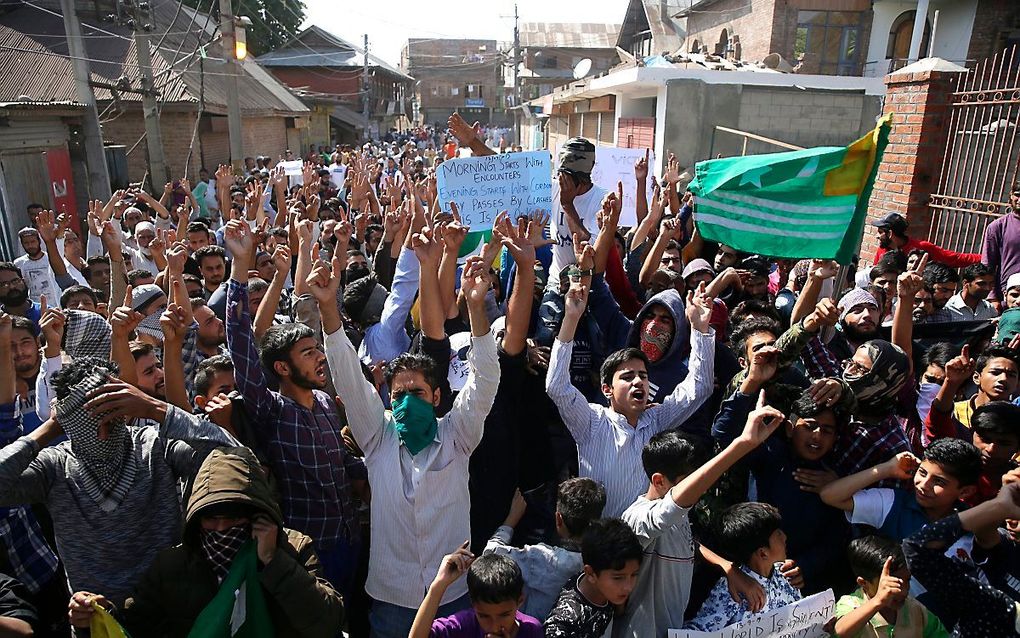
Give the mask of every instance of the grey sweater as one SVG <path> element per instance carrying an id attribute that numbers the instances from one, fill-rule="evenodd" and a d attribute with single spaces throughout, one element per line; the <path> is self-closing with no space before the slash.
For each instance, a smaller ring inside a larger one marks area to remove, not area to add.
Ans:
<path id="1" fill-rule="evenodd" d="M 134 456 L 138 471 L 127 495 L 118 507 L 110 513 L 103 512 L 81 487 L 81 469 L 68 442 L 42 449 L 32 438 L 24 436 L 0 450 L 0 507 L 41 503 L 47 507 L 53 520 L 58 554 L 63 561 L 72 591 L 84 590 L 103 595 L 118 605 L 122 604 L 140 577 L 151 564 L 159 551 L 180 543 L 182 529 L 182 514 L 177 480 L 191 479 L 210 450 L 220 445 L 237 446 L 237 441 L 219 427 L 170 405 L 166 418 L 159 428 L 129 426 L 130 454 Z"/>

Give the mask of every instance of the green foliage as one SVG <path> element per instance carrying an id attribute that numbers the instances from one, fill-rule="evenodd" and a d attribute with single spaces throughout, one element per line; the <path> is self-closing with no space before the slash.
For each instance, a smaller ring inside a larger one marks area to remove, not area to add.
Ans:
<path id="1" fill-rule="evenodd" d="M 247 43 L 250 56 L 255 57 L 279 47 L 294 37 L 300 30 L 300 26 L 305 21 L 306 8 L 303 0 L 232 0 L 233 15 L 240 17 L 247 16 L 253 22 L 247 29 Z M 210 0 L 183 0 L 186 5 L 202 11 L 209 11 Z M 218 16 L 218 2 L 213 8 L 213 15 Z"/>

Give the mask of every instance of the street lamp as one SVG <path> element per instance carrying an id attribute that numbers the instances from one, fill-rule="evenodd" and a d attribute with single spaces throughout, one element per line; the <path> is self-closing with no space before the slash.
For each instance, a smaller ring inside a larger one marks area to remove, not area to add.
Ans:
<path id="1" fill-rule="evenodd" d="M 246 27 L 250 26 L 252 22 L 250 18 L 246 16 L 242 16 L 235 19 L 234 24 L 234 56 L 239 61 L 246 59 L 248 52 L 246 40 Z"/>

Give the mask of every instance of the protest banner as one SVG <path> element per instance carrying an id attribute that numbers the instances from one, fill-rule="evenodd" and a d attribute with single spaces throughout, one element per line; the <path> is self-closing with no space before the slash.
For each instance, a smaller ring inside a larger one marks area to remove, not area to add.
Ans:
<path id="1" fill-rule="evenodd" d="M 834 617 L 835 599 L 832 590 L 827 590 L 786 606 L 768 612 L 757 614 L 746 620 L 716 631 L 706 632 L 691 630 L 668 629 L 668 638 L 822 638 L 829 636 L 823 627 Z"/>
<path id="2" fill-rule="evenodd" d="M 458 205 L 463 223 L 471 228 L 472 233 L 491 228 L 496 216 L 503 210 L 507 211 L 511 219 L 537 211 L 542 211 L 551 214 L 551 161 L 546 151 L 534 151 L 465 158 L 456 158 L 442 163 L 437 170 L 437 185 L 439 202 L 445 212 L 450 212 L 449 202 L 453 201 Z"/>
<path id="3" fill-rule="evenodd" d="M 637 226 L 634 163 L 640 158 L 644 158 L 645 149 L 597 146 L 595 164 L 591 176 L 593 184 L 613 192 L 617 190 L 618 182 L 623 182 L 624 196 L 619 225 L 626 227 Z M 650 174 L 654 174 L 655 158 L 654 152 L 650 152 L 648 161 Z M 650 179 L 646 184 L 647 202 L 651 202 L 653 191 Z"/>

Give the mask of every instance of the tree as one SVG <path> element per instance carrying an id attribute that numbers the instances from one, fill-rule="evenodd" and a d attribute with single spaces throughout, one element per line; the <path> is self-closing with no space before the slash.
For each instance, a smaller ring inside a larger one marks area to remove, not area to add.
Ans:
<path id="1" fill-rule="evenodd" d="M 305 19 L 306 9 L 304 0 L 231 0 L 235 17 L 248 16 L 253 23 L 247 27 L 247 43 L 250 56 L 256 57 L 277 48 L 295 37 Z M 202 11 L 209 11 L 209 0 L 183 0 L 186 5 Z M 218 3 L 213 8 L 213 15 L 219 16 Z"/>

